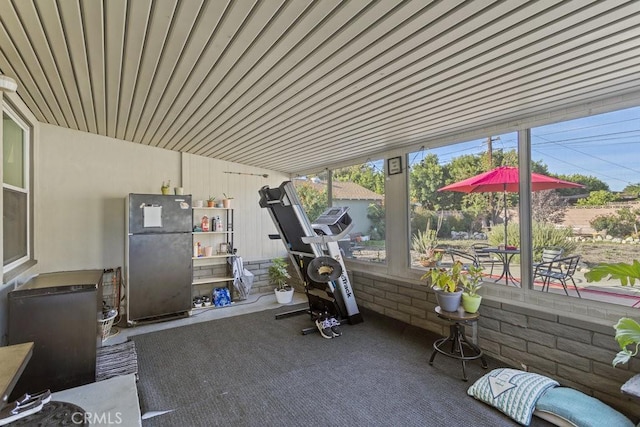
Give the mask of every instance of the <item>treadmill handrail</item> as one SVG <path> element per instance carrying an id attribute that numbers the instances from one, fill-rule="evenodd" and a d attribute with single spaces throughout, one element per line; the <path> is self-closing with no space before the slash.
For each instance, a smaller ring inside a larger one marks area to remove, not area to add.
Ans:
<path id="1" fill-rule="evenodd" d="M 302 242 L 307 244 L 316 243 L 325 244 L 329 242 L 337 242 L 343 239 L 352 229 L 354 225 L 353 222 L 346 227 L 343 231 L 336 235 L 327 235 L 305 236 L 301 237 Z"/>

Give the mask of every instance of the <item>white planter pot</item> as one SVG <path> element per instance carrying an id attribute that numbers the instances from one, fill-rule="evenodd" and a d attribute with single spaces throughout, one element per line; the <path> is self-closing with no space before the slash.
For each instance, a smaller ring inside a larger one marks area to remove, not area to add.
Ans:
<path id="1" fill-rule="evenodd" d="M 288 304 L 292 302 L 294 291 L 292 287 L 290 290 L 280 290 L 276 289 L 274 290 L 277 301 L 280 304 Z"/>
<path id="2" fill-rule="evenodd" d="M 445 292 L 441 290 L 437 289 L 435 291 L 436 299 L 438 303 L 442 310 L 449 312 L 453 312 L 457 311 L 459 307 L 461 302 L 462 292 L 461 290 L 453 292 Z"/>

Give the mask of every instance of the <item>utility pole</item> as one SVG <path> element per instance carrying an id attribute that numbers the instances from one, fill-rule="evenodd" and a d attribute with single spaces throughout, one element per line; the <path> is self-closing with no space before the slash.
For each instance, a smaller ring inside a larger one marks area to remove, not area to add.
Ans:
<path id="1" fill-rule="evenodd" d="M 495 140 L 490 135 L 487 139 L 487 171 L 493 169 L 493 163 L 492 142 Z M 492 226 L 495 222 L 494 197 L 493 192 L 488 194 L 489 200 L 490 223 L 487 225 Z"/>
<path id="2" fill-rule="evenodd" d="M 487 138 L 487 153 L 488 169 L 486 170 L 491 170 L 493 167 L 493 165 L 492 144 L 493 140 L 491 136 Z"/>

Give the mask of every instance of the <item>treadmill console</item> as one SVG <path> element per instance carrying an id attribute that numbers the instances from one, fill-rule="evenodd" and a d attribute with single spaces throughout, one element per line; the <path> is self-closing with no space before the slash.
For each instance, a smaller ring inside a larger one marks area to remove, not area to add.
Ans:
<path id="1" fill-rule="evenodd" d="M 351 224 L 352 220 L 348 213 L 349 207 L 329 207 L 313 222 L 312 227 L 316 230 L 322 230 L 326 234 L 331 234 L 336 235 L 338 234 Z M 327 229 L 331 230 L 331 233 L 326 233 Z"/>

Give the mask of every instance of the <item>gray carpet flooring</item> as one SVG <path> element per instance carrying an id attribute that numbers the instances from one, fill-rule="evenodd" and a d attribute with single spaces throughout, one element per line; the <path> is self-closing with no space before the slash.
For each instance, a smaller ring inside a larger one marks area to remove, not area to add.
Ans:
<path id="1" fill-rule="evenodd" d="M 478 361 L 467 362 L 469 382 L 461 381 L 461 363 L 438 354 L 432 367 L 427 364 L 436 335 L 369 311 L 363 311 L 364 323 L 343 326 L 343 336 L 325 340 L 317 333 L 304 336 L 299 330 L 312 324 L 307 315 L 275 320 L 276 309 L 150 333 L 133 337 L 137 348 L 139 377 L 138 388 L 142 413 L 171 411 L 142 421 L 144 426 L 454 426 L 513 426 L 517 424 L 496 410 L 468 396 L 466 389 L 485 373 Z M 532 426 L 551 425 L 533 416 Z M 499 366 L 496 361 L 488 358 L 489 370 Z"/>

